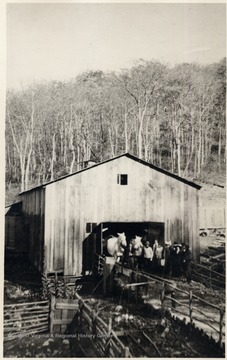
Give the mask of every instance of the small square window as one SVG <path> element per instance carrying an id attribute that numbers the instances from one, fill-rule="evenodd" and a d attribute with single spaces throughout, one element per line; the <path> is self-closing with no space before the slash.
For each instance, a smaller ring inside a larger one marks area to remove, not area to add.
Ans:
<path id="1" fill-rule="evenodd" d="M 97 225 L 97 223 L 86 223 L 86 233 L 90 233 L 94 231 L 94 230 Z"/>
<path id="2" fill-rule="evenodd" d="M 128 175 L 126 174 L 118 174 L 117 177 L 117 183 L 121 185 L 127 185 L 128 183 Z"/>

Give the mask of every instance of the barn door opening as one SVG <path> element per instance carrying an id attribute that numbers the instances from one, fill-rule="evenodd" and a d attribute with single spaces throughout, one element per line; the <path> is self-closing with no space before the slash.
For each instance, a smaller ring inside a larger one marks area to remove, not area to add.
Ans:
<path id="1" fill-rule="evenodd" d="M 94 265 L 95 259 L 97 255 L 103 255 L 105 246 L 105 239 L 109 237 L 110 235 L 117 236 L 117 233 L 125 232 L 127 242 L 129 242 L 135 235 L 140 236 L 149 241 L 152 247 L 156 238 L 160 244 L 164 247 L 164 223 L 156 222 L 104 222 L 98 224 L 92 223 L 88 223 L 86 227 L 86 237 L 83 242 L 83 272 L 92 271 Z"/>
<path id="2" fill-rule="evenodd" d="M 156 238 L 160 244 L 164 247 L 164 223 L 158 222 L 106 222 L 102 224 L 102 230 L 101 234 L 102 238 L 97 238 L 97 244 L 105 244 L 105 238 L 111 235 L 117 236 L 117 233 L 125 232 L 127 242 L 129 242 L 135 235 L 140 236 L 145 239 L 149 241 L 152 246 Z M 101 254 L 103 252 L 97 252 Z M 100 245 L 98 250 L 100 249 Z"/>

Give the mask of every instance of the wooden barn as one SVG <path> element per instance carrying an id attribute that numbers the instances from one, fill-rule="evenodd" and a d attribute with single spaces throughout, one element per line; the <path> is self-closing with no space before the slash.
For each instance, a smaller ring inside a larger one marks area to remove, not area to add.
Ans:
<path id="1" fill-rule="evenodd" d="M 199 260 L 199 221 L 198 217 L 199 201 L 198 191 L 201 187 L 196 184 L 155 166 L 127 153 L 47 183 L 24 192 L 20 194 L 22 205 L 22 219 L 24 226 L 24 240 L 27 244 L 30 259 L 38 270 L 42 272 L 44 262 L 47 272 L 61 271 L 66 275 L 79 275 L 83 272 L 91 269 L 94 256 L 94 252 L 102 253 L 102 238 L 104 229 L 115 236 L 117 232 L 125 231 L 127 238 L 133 235 L 143 235 L 145 230 L 152 242 L 156 238 L 163 243 L 168 240 L 184 242 L 190 244 L 195 262 Z"/>

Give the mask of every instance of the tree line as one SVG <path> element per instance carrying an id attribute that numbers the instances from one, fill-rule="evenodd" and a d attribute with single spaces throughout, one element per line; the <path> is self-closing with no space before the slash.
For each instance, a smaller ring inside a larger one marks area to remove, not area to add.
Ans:
<path id="1" fill-rule="evenodd" d="M 34 83 L 24 89 L 7 91 L 5 143 L 6 151 L 6 183 L 19 185 L 22 192 L 31 186 L 46 182 L 81 169 L 90 158 L 99 162 L 126 152 L 129 152 L 147 161 L 181 176 L 196 178 L 213 163 L 216 167 L 216 171 L 220 171 L 225 161 L 226 62 L 224 58 L 220 62 L 205 66 L 185 63 L 171 67 L 156 61 L 139 60 L 130 68 L 118 72 L 88 71 L 69 81 L 57 81 Z"/>

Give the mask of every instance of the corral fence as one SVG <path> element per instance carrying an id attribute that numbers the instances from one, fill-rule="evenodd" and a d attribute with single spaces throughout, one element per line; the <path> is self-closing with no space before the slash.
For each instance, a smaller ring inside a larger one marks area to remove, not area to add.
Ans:
<path id="1" fill-rule="evenodd" d="M 80 333 L 88 334 L 92 334 L 93 341 L 83 343 L 83 338 L 75 345 L 80 347 L 84 354 L 90 357 L 93 353 L 101 357 L 131 357 L 128 347 L 123 344 L 114 330 L 112 326 L 112 317 L 110 317 L 106 323 L 99 315 L 100 308 L 86 303 L 76 292 L 76 299 L 64 299 L 51 297 L 51 303 L 44 301 L 16 304 L 4 305 L 4 339 L 9 340 L 31 334 L 41 333 L 45 332 L 53 334 L 70 334 L 69 329 L 70 327 L 73 334 L 72 328 L 80 327 Z M 77 342 L 77 336 L 72 341 Z M 73 322 L 76 315 L 77 321 Z M 82 334 L 76 334 L 79 336 Z"/>
<path id="2" fill-rule="evenodd" d="M 144 273 L 125 268 L 124 269 L 120 263 L 115 265 L 117 271 L 128 277 L 128 284 L 125 285 L 125 289 L 130 288 L 134 288 L 134 296 L 137 302 L 141 292 L 142 296 L 147 293 L 147 302 L 162 310 L 167 310 L 171 312 L 171 314 L 183 320 L 184 319 L 189 323 L 193 324 L 198 328 L 203 330 L 206 334 L 214 339 L 222 347 L 225 340 L 225 310 L 224 305 L 221 307 L 211 303 L 195 295 L 192 290 L 188 291 L 178 288 L 174 282 L 169 280 L 166 280 L 157 276 Z"/>
<path id="3" fill-rule="evenodd" d="M 57 299 L 52 296 L 51 301 L 50 326 L 50 333 L 67 333 L 72 342 L 76 343 L 76 347 L 80 349 L 88 358 L 95 354 L 100 357 L 130 357 L 129 350 L 120 340 L 112 328 L 112 318 L 111 316 L 107 324 L 99 315 L 99 309 L 95 306 L 89 306 L 76 292 L 76 299 Z M 77 340 L 82 334 L 86 334 L 85 341 L 83 338 L 78 341 Z M 88 341 L 89 334 L 92 335 L 93 341 Z M 75 333 L 79 327 L 80 331 L 78 334 Z M 73 320 L 77 317 L 76 321 Z M 71 337 L 72 334 L 76 335 Z"/>
<path id="4" fill-rule="evenodd" d="M 211 267 L 207 267 L 199 264 L 192 263 L 192 278 L 198 282 L 202 283 L 204 286 L 222 291 L 226 291 L 225 290 L 226 279 L 225 274 L 223 274 L 213 270 L 212 269 Z"/>
<path id="5" fill-rule="evenodd" d="M 97 275 L 103 275 L 104 261 L 104 257 L 96 253 L 94 255 L 94 273 Z"/>
<path id="6" fill-rule="evenodd" d="M 49 301 L 39 301 L 37 302 L 31 302 L 15 304 L 10 304 L 4 305 L 4 339 L 6 340 L 13 339 L 26 334 L 26 335 L 44 332 L 49 332 Z"/>
<path id="7" fill-rule="evenodd" d="M 98 308 L 93 308 L 87 304 L 85 302 L 82 298 L 77 295 L 79 300 L 79 324 L 83 329 L 85 333 L 89 333 L 94 335 L 95 339 L 94 343 L 97 350 L 101 357 L 112 357 L 116 358 L 123 357 L 131 357 L 128 347 L 123 344 L 112 327 L 112 317 L 110 317 L 107 324 L 99 315 L 98 312 Z"/>
<path id="8" fill-rule="evenodd" d="M 78 299 L 67 299 L 55 298 L 53 295 L 51 298 L 50 325 L 50 332 L 53 333 L 63 333 L 66 331 L 67 327 L 71 322 L 73 318 L 77 312 L 79 308 Z"/>

